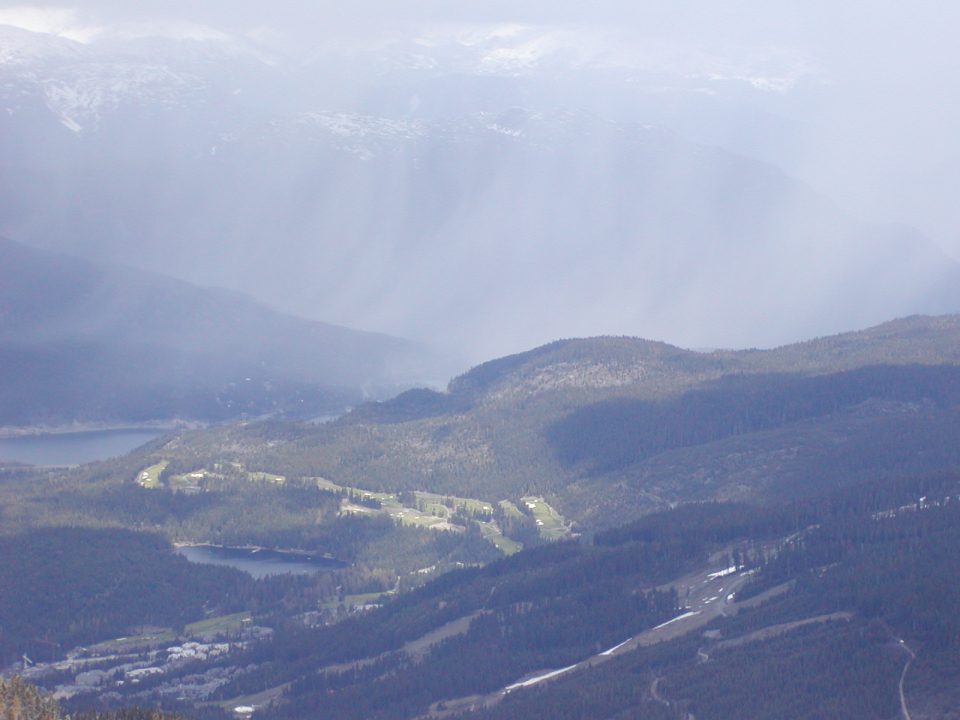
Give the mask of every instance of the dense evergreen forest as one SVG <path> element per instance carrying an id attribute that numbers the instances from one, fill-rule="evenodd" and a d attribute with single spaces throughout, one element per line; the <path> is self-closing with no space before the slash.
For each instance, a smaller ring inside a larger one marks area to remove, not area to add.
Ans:
<path id="1" fill-rule="evenodd" d="M 585 464 L 591 472 L 600 473 L 620 469 L 670 449 L 713 442 L 727 437 L 760 431 L 827 415 L 871 400 L 875 402 L 930 404 L 939 408 L 955 407 L 960 401 L 960 366 L 911 366 L 871 367 L 823 376 L 770 375 L 730 376 L 673 399 L 658 401 L 626 399 L 611 400 L 579 409 L 548 428 L 548 438 L 565 465 Z"/>
<path id="2" fill-rule="evenodd" d="M 158 535 L 121 529 L 63 528 L 42 528 L 0 538 L 0 629 L 0 664 L 10 664 L 25 654 L 35 661 L 56 659 L 75 646 L 89 644 L 133 633 L 142 626 L 159 626 L 180 632 L 185 624 L 216 615 L 250 610 L 269 626 L 287 627 L 291 615 L 314 610 L 351 594 L 384 592 L 398 585 L 396 573 L 362 563 L 336 571 L 306 575 L 278 575 L 256 581 L 244 572 L 225 567 L 193 564 L 175 553 L 168 542 Z M 414 534 L 430 549 L 447 543 L 449 552 L 456 553 L 461 546 L 457 536 L 420 531 Z M 425 550 L 413 544 L 408 548 L 393 548 L 414 558 Z"/>
<path id="3" fill-rule="evenodd" d="M 392 575 L 392 579 L 429 566 L 455 567 L 457 563 L 486 562 L 501 554 L 476 532 L 442 533 L 416 527 L 398 525 L 389 518 L 339 514 L 342 495 L 319 489 L 315 485 L 294 478 L 284 484 L 250 481 L 246 475 L 230 474 L 207 480 L 200 494 L 141 488 L 134 480 L 143 466 L 143 456 L 132 456 L 65 471 L 44 471 L 14 466 L 0 467 L 0 533 L 10 534 L 45 527 L 127 528 L 158 533 L 171 541 L 284 548 L 331 555 L 351 565 L 340 580 L 352 586 L 375 571 Z M 165 473 L 184 472 L 198 468 L 188 460 L 172 461 Z"/>
<path id="4" fill-rule="evenodd" d="M 745 718 L 890 717 L 898 707 L 897 683 L 907 657 L 898 640 L 929 655 L 930 668 L 918 663 L 910 684 L 918 704 L 929 701 L 928 687 L 949 695 L 939 680 L 960 644 L 954 609 L 960 606 L 960 573 L 950 551 L 957 545 L 960 475 L 878 481 L 811 499 L 758 507 L 711 503 L 684 506 L 581 541 L 542 546 L 488 565 L 452 572 L 369 615 L 310 632 L 281 628 L 272 642 L 253 649 L 243 662 L 257 669 L 222 689 L 222 697 L 244 695 L 292 681 L 281 702 L 260 712 L 265 717 L 407 718 L 442 709 L 453 699 L 494 693 L 532 672 L 572 665 L 682 612 L 682 598 L 655 588 L 723 547 L 740 566 L 753 568 L 753 579 L 737 594 L 747 603 L 737 615 L 715 619 L 709 640 L 699 633 L 644 648 L 529 689 L 514 690 L 488 709 L 464 716 L 596 718 L 598 709 L 617 717 L 677 717 L 689 711 L 699 717 L 741 717 Z M 755 607 L 749 601 L 773 590 L 769 600 Z"/>
<path id="5" fill-rule="evenodd" d="M 711 623 L 708 630 L 644 649 L 541 686 L 511 693 L 495 708 L 462 716 L 486 719 L 623 717 L 774 718 L 890 718 L 900 715 L 898 685 L 908 660 L 915 656 L 904 682 L 905 696 L 915 717 L 957 718 L 960 645 L 957 620 L 960 603 L 960 572 L 955 559 L 960 523 L 960 475 L 943 475 L 871 483 L 807 501 L 761 508 L 707 504 L 643 519 L 630 526 L 597 535 L 596 543 L 621 547 L 663 536 L 706 537 L 724 541 L 740 537 L 743 557 L 756 559 L 754 581 L 738 593 L 738 602 L 770 596 L 764 603 Z M 784 538 L 776 548 L 760 552 L 757 541 L 774 536 Z"/>
<path id="6" fill-rule="evenodd" d="M 59 706 L 53 698 L 41 692 L 36 688 L 24 682 L 18 677 L 13 677 L 10 681 L 0 678 L 0 720 L 60 720 L 61 716 Z"/>
<path id="7" fill-rule="evenodd" d="M 262 647 L 250 661 L 268 662 L 243 683 L 243 693 L 281 682 L 294 672 L 300 676 L 291 687 L 289 700 L 268 714 L 279 718 L 318 714 L 341 718 L 408 718 L 447 698 L 493 691 L 536 669 L 573 663 L 632 634 L 675 616 L 679 602 L 674 592 L 655 589 L 658 583 L 699 556 L 705 548 L 661 543 L 621 550 L 598 549 L 572 542 L 534 549 L 480 568 L 453 573 L 398 599 L 380 611 L 359 620 L 291 638 L 278 637 L 272 650 Z M 469 628 L 438 643 L 424 657 L 414 658 L 402 651 L 403 645 L 462 618 L 470 618 Z M 375 657 L 375 663 L 350 666 L 350 662 Z M 319 675 L 316 668 L 347 664 Z"/>
<path id="8" fill-rule="evenodd" d="M 228 568 L 193 565 L 173 552 L 168 543 L 158 536 L 121 529 L 103 530 L 62 528 L 40 529 L 0 539 L 0 600 L 0 657 L 5 664 L 25 653 L 35 660 L 55 657 L 69 648 L 124 634 L 139 625 L 182 627 L 185 623 L 204 618 L 206 610 L 236 611 L 244 608 L 254 593 L 249 575 Z"/>
<path id="9" fill-rule="evenodd" d="M 7 650 L 43 653 L 42 639 L 60 634 L 64 642 L 77 642 L 141 622 L 181 625 L 219 602 L 218 611 L 251 608 L 276 616 L 274 639 L 251 647 L 229 661 L 247 669 L 217 692 L 225 700 L 290 683 L 279 702 L 259 711 L 259 716 L 279 720 L 314 715 L 341 718 L 410 718 L 430 711 L 464 713 L 456 698 L 495 696 L 499 701 L 464 717 L 592 718 L 600 708 L 608 716 L 670 718 L 684 716 L 749 718 L 892 717 L 898 706 L 897 686 L 910 652 L 917 656 L 904 685 L 915 708 L 945 708 L 954 702 L 959 643 L 960 571 L 953 549 L 960 545 L 960 474 L 944 473 L 931 476 L 879 479 L 811 498 L 760 505 L 693 503 L 578 540 L 540 546 L 482 566 L 455 570 L 422 587 L 399 595 L 380 610 L 312 631 L 283 618 L 319 599 L 307 578 L 255 582 L 238 572 L 187 565 L 158 537 L 123 530 L 59 529 L 4 536 L 4 577 L 22 577 L 22 583 L 4 586 L 4 627 L 20 627 L 27 642 Z M 714 620 L 703 630 L 628 652 L 533 687 L 497 694 L 523 677 L 576 664 L 684 611 L 683 602 L 667 581 L 701 565 L 719 551 L 752 576 L 737 593 L 738 613 Z M 51 605 L 27 602 L 24 595 L 49 598 Z"/>

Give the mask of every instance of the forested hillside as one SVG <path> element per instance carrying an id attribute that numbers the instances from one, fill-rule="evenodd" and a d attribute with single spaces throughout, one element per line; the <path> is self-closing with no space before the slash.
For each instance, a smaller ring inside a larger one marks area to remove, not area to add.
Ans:
<path id="1" fill-rule="evenodd" d="M 960 477 L 953 475 L 864 485 L 818 499 L 747 512 L 713 505 L 655 516 L 596 538 L 598 543 L 623 547 L 669 534 L 698 536 L 697 527 L 718 538 L 740 537 L 745 558 L 755 557 L 754 580 L 736 593 L 732 612 L 713 621 L 705 630 L 617 656 L 611 661 L 508 694 L 494 707 L 461 716 L 484 719 L 621 717 L 708 718 L 891 718 L 901 716 L 900 686 L 911 717 L 957 718 L 958 632 L 955 609 L 960 606 L 960 576 L 951 557 L 957 544 Z M 773 532 L 784 533 L 778 546 L 753 555 L 749 546 Z"/>
<path id="2" fill-rule="evenodd" d="M 231 613 L 246 607 L 253 597 L 253 583 L 246 574 L 227 568 L 194 565 L 173 553 L 169 545 L 160 537 L 126 530 L 96 530 L 59 528 L 36 530 L 0 539 L 0 626 L 5 630 L 0 637 L 0 663 L 5 665 L 25 653 L 35 660 L 57 657 L 72 647 L 126 634 L 139 626 L 172 626 L 176 628 L 203 618 L 207 609 Z"/>
<path id="3" fill-rule="evenodd" d="M 936 472 L 959 464 L 960 316 L 908 318 L 863 331 L 772 350 L 696 352 L 627 337 L 561 341 L 525 353 L 486 363 L 453 380 L 446 392 L 412 391 L 385 402 L 361 406 L 337 422 L 318 427 L 292 424 L 253 425 L 193 435 L 171 454 L 185 465 L 208 467 L 225 453 L 253 469 L 295 477 L 323 477 L 338 483 L 378 491 L 423 490 L 495 501 L 527 495 L 545 495 L 567 516 L 589 527 L 614 525 L 682 500 L 796 497 L 881 475 Z"/>
<path id="4" fill-rule="evenodd" d="M 79 422 L 113 423 L 171 419 L 222 420 L 279 412 L 305 416 L 340 410 L 373 392 L 385 396 L 414 381 L 431 381 L 436 370 L 433 356 L 423 347 L 398 339 L 300 319 L 270 310 L 239 293 L 204 288 L 150 273 L 46 253 L 0 238 L 0 365 L 5 369 L 0 382 L 0 426 L 52 425 Z"/>
<path id="5" fill-rule="evenodd" d="M 103 686 L 84 685 L 61 669 L 35 672 L 70 697 L 70 710 L 114 708 L 151 702 L 216 718 L 222 709 L 254 703 L 262 720 L 328 716 L 340 720 L 475 717 L 815 718 L 894 718 L 906 701 L 915 717 L 952 717 L 956 694 L 960 568 L 954 558 L 960 524 L 960 320 L 949 318 L 911 318 L 868 331 L 770 351 L 696 353 L 628 337 L 565 341 L 480 366 L 453 381 L 446 393 L 412 390 L 390 401 L 366 405 L 332 423 L 253 422 L 169 435 L 126 457 L 63 471 L 7 466 L 0 471 L 1 585 L 5 659 L 61 657 L 74 645 L 106 640 L 153 623 L 173 637 L 186 625 L 243 617 L 265 630 L 204 662 L 161 661 L 149 678 L 127 683 L 129 670 L 98 659 Z M 330 573 L 256 580 L 236 571 L 192 565 L 170 553 L 169 541 L 279 548 L 335 557 L 348 566 Z"/>
<path id="6" fill-rule="evenodd" d="M 103 641 L 132 633 L 142 625 L 175 629 L 206 617 L 248 611 L 272 625 L 287 615 L 326 609 L 334 616 L 345 601 L 363 605 L 459 565 L 483 563 L 503 554 L 474 528 L 448 532 L 397 524 L 388 516 L 370 517 L 338 513 L 343 496 L 299 483 L 282 484 L 236 476 L 209 483 L 203 493 L 144 488 L 133 480 L 138 476 L 138 460 L 124 458 L 69 471 L 45 472 L 23 467 L 0 468 L 0 628 L 0 667 L 17 659 L 25 652 L 36 661 L 60 658 L 77 645 Z M 344 568 L 312 575 L 275 577 L 254 582 L 248 574 L 228 568 L 193 564 L 173 552 L 172 542 L 287 549 L 335 559 Z"/>
<path id="7" fill-rule="evenodd" d="M 899 710 L 898 684 L 907 661 L 916 656 L 905 685 L 911 708 L 943 711 L 958 696 L 943 681 L 960 671 L 955 660 L 960 641 L 954 609 L 960 605 L 960 573 L 949 556 L 957 543 L 960 477 L 954 474 L 869 483 L 812 499 L 757 508 L 720 504 L 693 505 L 650 516 L 588 542 L 566 543 L 523 552 L 482 568 L 453 572 L 367 616 L 311 632 L 279 633 L 272 642 L 242 658 L 252 669 L 221 690 L 225 697 L 245 695 L 293 682 L 261 715 L 281 719 L 313 715 L 341 718 L 477 717 L 482 718 L 704 717 L 777 718 L 890 718 Z M 729 588 L 718 597 L 703 597 L 696 588 Z"/>

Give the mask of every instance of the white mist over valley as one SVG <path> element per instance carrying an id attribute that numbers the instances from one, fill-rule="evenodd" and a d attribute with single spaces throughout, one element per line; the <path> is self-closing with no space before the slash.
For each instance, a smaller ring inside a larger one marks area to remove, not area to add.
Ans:
<path id="1" fill-rule="evenodd" d="M 944 81 L 956 53 L 947 47 L 952 10 L 922 5 L 907 13 L 887 2 L 862 12 L 815 3 L 773 9 L 763 3 L 681 3 L 662 8 L 602 3 L 589 10 L 564 3 L 415 3 L 404 6 L 274 3 L 268 8 L 215 3 L 87 4 L 0 5 L 0 235 L 39 248 L 146 269 L 202 285 L 236 289 L 277 310 L 307 318 L 416 340 L 451 355 L 450 370 L 562 337 L 614 334 L 658 338 L 689 347 L 772 346 L 917 313 L 943 313 L 960 309 L 960 236 L 956 231 L 956 90 Z"/>

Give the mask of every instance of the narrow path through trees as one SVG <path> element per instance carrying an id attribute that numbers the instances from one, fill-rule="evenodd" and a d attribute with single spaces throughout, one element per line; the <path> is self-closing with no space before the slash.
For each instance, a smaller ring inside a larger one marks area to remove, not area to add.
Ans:
<path id="1" fill-rule="evenodd" d="M 905 664 L 899 680 L 899 696 L 902 715 L 904 720 L 911 720 L 911 716 L 908 709 L 904 689 L 904 685 L 906 676 L 913 661 L 916 657 L 916 653 L 901 639 L 897 639 L 899 645 L 909 656 Z"/>

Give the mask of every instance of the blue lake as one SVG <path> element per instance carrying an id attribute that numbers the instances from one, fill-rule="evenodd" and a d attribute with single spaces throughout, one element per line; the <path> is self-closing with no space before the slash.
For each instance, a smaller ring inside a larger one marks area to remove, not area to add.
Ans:
<path id="1" fill-rule="evenodd" d="M 305 574 L 329 571 L 343 568 L 347 565 L 341 561 L 321 555 L 311 555 L 267 549 L 258 549 L 209 545 L 186 545 L 177 547 L 176 551 L 191 562 L 197 563 L 229 566 L 244 571 L 256 578 L 260 578 L 277 574 Z"/>
<path id="2" fill-rule="evenodd" d="M 60 433 L 25 436 L 12 438 L 0 438 L 0 461 L 12 461 L 38 465 L 75 465 L 124 455 L 163 434 L 163 430 L 137 429 L 119 429 L 82 432 Z"/>

